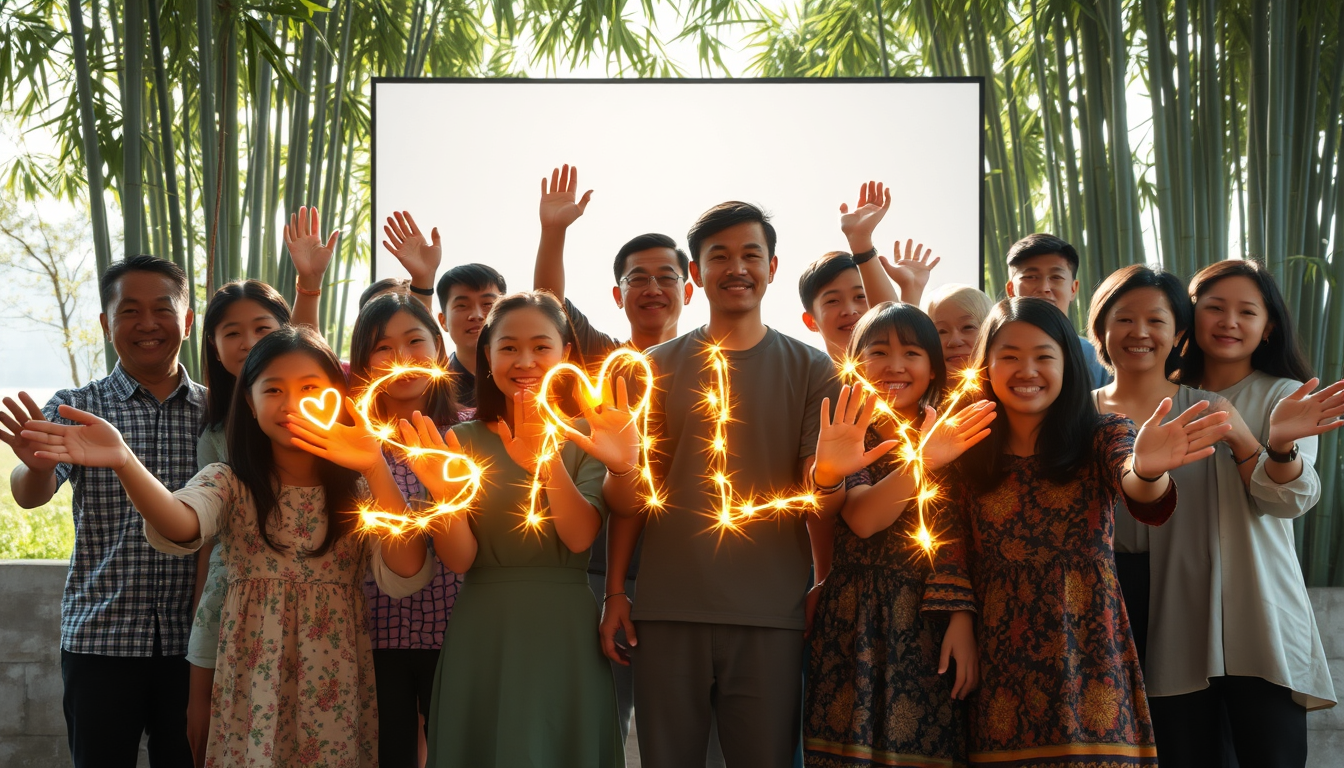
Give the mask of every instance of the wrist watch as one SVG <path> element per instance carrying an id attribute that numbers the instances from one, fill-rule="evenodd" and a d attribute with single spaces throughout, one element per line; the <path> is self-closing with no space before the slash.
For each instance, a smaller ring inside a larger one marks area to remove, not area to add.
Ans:
<path id="1" fill-rule="evenodd" d="M 1290 450 L 1286 453 L 1282 453 L 1275 450 L 1269 445 L 1265 445 L 1265 451 L 1269 460 L 1277 463 L 1286 464 L 1291 463 L 1297 459 L 1299 454 L 1298 446 L 1295 441 Z"/>
<path id="2" fill-rule="evenodd" d="M 860 265 L 867 262 L 878 255 L 878 251 L 876 247 L 873 247 L 868 250 L 860 253 L 857 253 L 852 256 L 855 265 Z"/>

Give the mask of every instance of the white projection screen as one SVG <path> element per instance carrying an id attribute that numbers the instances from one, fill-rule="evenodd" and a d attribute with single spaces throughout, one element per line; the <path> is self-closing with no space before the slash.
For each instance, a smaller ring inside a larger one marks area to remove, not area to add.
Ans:
<path id="1" fill-rule="evenodd" d="M 393 211 L 410 211 L 425 234 L 437 225 L 443 238 L 444 257 L 440 272 L 458 263 L 483 262 L 503 272 L 510 290 L 530 289 L 540 227 L 537 213 L 541 179 L 564 162 L 578 167 L 580 188 L 595 190 L 585 214 L 570 228 L 566 244 L 567 294 L 601 330 L 624 337 L 629 324 L 612 299 L 614 254 L 626 240 L 649 231 L 669 234 L 684 248 L 686 231 L 703 210 L 729 199 L 762 205 L 778 230 L 778 272 L 763 301 L 765 323 L 821 347 L 821 339 L 803 326 L 796 282 L 804 266 L 827 251 L 848 249 L 838 221 L 840 203 L 855 204 L 860 183 L 873 178 L 892 187 L 894 204 L 874 236 L 880 252 L 890 254 L 894 239 L 921 241 L 941 258 L 928 288 L 951 282 L 982 286 L 983 80 L 979 78 L 835 80 L 660 80 L 374 79 L 372 100 L 373 122 L 372 176 L 374 279 L 407 274 L 383 246 L 382 224 Z M 708 308 L 698 293 L 682 314 L 682 333 L 707 321 Z"/>

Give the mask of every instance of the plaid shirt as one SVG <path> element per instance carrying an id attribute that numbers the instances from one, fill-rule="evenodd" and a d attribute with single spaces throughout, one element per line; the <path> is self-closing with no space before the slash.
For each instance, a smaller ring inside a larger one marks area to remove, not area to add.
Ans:
<path id="1" fill-rule="evenodd" d="M 69 652 L 126 657 L 150 657 L 154 652 L 156 625 L 163 655 L 184 655 L 192 619 L 191 608 L 195 569 L 195 556 L 173 556 L 154 551 L 144 536 L 142 518 L 132 505 L 113 469 L 77 467 L 63 462 L 56 467 L 57 484 L 72 483 L 75 544 L 62 600 L 61 647 Z M 129 448 L 170 491 L 181 488 L 196 474 L 196 435 L 203 411 L 205 389 L 191 380 L 179 365 L 180 386 L 162 403 L 125 373 L 118 362 L 112 373 L 79 389 L 58 391 L 42 410 L 50 421 L 71 423 L 57 416 L 58 405 L 67 404 L 105 419 L 120 431 Z"/>

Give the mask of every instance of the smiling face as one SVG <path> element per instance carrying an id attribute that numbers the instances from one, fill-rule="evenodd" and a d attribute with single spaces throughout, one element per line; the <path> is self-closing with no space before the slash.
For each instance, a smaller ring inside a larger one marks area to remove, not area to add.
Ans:
<path id="1" fill-rule="evenodd" d="M 995 396 L 1007 414 L 1043 416 L 1058 397 L 1062 388 L 1064 372 L 1064 353 L 1059 344 L 1047 333 L 1033 324 L 1014 320 L 1004 325 L 994 338 L 987 351 L 988 377 Z"/>
<path id="2" fill-rule="evenodd" d="M 261 372 L 246 393 L 247 401 L 262 431 L 278 447 L 292 447 L 293 435 L 285 425 L 289 415 L 301 416 L 300 403 L 305 397 L 319 398 L 322 391 L 335 386 L 320 363 L 310 355 L 302 352 L 290 352 L 276 357 Z"/>
<path id="3" fill-rule="evenodd" d="M 391 366 L 394 362 L 413 366 L 432 367 L 436 365 L 442 349 L 441 337 L 423 324 L 409 311 L 401 310 L 391 316 L 384 331 L 375 342 L 369 358 L 368 368 L 371 374 L 377 375 Z M 423 397 L 431 381 L 427 376 L 397 378 L 382 389 L 385 397 L 404 402 L 416 401 Z"/>
<path id="4" fill-rule="evenodd" d="M 903 343 L 894 329 L 878 337 L 859 351 L 859 359 L 863 365 L 865 377 L 882 392 L 887 404 L 905 419 L 912 419 L 918 415 L 920 399 L 924 396 L 935 377 L 931 360 L 926 350 L 920 345 Z"/>
<path id="5" fill-rule="evenodd" d="M 100 317 L 104 331 L 110 339 L 124 369 L 134 378 L 163 375 L 175 368 L 180 347 L 189 330 L 193 315 L 190 309 L 182 305 L 177 287 L 168 277 L 155 272 L 139 270 L 128 272 L 117 281 L 105 311 Z"/>
<path id="6" fill-rule="evenodd" d="M 257 341 L 283 325 L 265 306 L 253 300 L 244 298 L 235 301 L 228 306 L 214 332 L 211 340 L 215 352 L 225 370 L 236 378 L 240 373 L 248 353 Z"/>
<path id="7" fill-rule="evenodd" d="M 856 268 L 851 268 L 843 271 L 819 290 L 809 310 L 803 314 L 803 321 L 810 330 L 820 333 L 833 357 L 844 352 L 848 346 L 854 326 L 869 307 L 862 281 Z"/>
<path id="8" fill-rule="evenodd" d="M 712 312 L 728 315 L 740 315 L 757 311 L 768 285 L 773 280 L 778 260 L 768 254 L 765 229 L 757 222 L 744 222 L 707 236 L 701 241 L 698 259 L 691 264 L 691 272 L 696 284 L 703 289 Z"/>
<path id="9" fill-rule="evenodd" d="M 1272 330 L 1264 298 L 1255 282 L 1245 276 L 1233 276 L 1219 280 L 1208 288 L 1195 302 L 1194 339 L 1209 360 L 1225 364 L 1230 364 L 1248 361 L 1259 345 L 1268 338 Z"/>
<path id="10" fill-rule="evenodd" d="M 1170 303 L 1162 290 L 1151 286 L 1127 291 L 1116 300 L 1104 319 L 1105 336 L 1103 342 L 1107 353 L 1117 371 L 1139 373 L 1157 369 L 1165 371 L 1165 365 L 1174 344 L 1177 331 Z"/>
<path id="11" fill-rule="evenodd" d="M 930 316 L 938 332 L 943 349 L 944 359 L 950 376 L 954 376 L 969 364 L 979 334 L 980 326 L 972 315 L 950 301 L 943 301 L 936 306 Z"/>
<path id="12" fill-rule="evenodd" d="M 501 292 L 497 286 L 490 285 L 480 290 L 474 290 L 465 285 L 457 284 L 452 287 L 444 304 L 446 311 L 439 314 L 439 322 L 460 352 L 474 351 L 481 330 L 492 306 L 500 298 Z"/>
<path id="13" fill-rule="evenodd" d="M 561 332 L 544 313 L 535 307 L 525 306 L 509 312 L 496 321 L 486 354 L 492 378 L 508 403 L 518 391 L 537 391 L 546 372 L 567 358 L 570 347 L 562 342 Z"/>
<path id="14" fill-rule="evenodd" d="M 1008 297 L 1031 297 L 1042 298 L 1056 305 L 1067 317 L 1070 305 L 1078 292 L 1078 282 L 1074 275 L 1069 261 L 1059 254 L 1045 254 L 1022 259 L 1010 267 L 1010 278 L 1006 288 Z"/>
<path id="15" fill-rule="evenodd" d="M 694 289 L 680 270 L 676 250 L 664 247 L 655 247 L 632 253 L 625 258 L 624 267 L 625 271 L 618 285 L 613 288 L 613 296 L 618 306 L 624 310 L 632 329 L 641 334 L 657 336 L 667 329 L 676 327 L 683 307 L 689 303 Z"/>

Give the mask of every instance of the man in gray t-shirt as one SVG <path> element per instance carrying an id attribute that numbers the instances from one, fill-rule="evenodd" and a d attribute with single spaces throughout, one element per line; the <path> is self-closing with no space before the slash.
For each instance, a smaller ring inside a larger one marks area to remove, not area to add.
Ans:
<path id="1" fill-rule="evenodd" d="M 703 761 L 712 717 L 716 719 L 723 755 L 728 765 L 791 765 L 799 738 L 804 605 L 810 559 L 806 512 L 796 511 L 746 523 L 737 531 L 717 531 L 714 514 L 720 500 L 709 475 L 712 418 L 702 405 L 712 377 L 706 358 L 711 343 L 721 348 L 730 368 L 731 421 L 727 429 L 728 470 L 737 498 L 791 495 L 807 489 L 823 399 L 837 394 L 834 366 L 823 352 L 764 326 L 759 305 L 777 265 L 774 230 L 759 208 L 734 201 L 706 211 L 688 234 L 692 276 L 710 305 L 710 324 L 648 351 L 659 377 L 654 399 L 655 474 L 666 497 L 662 511 L 644 516 L 636 476 L 608 476 L 604 489 L 612 511 L 608 544 L 609 569 L 620 570 L 628 561 L 640 528 L 645 529 L 639 591 L 632 605 L 612 596 L 606 602 L 601 630 L 604 653 L 618 659 L 613 640 L 618 627 L 628 632 L 635 682 L 635 707 L 643 765 L 652 768 L 693 765 Z M 839 497 L 822 496 L 823 505 Z"/>

